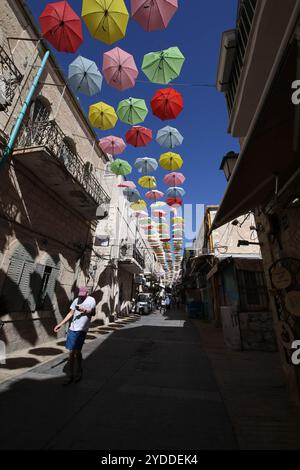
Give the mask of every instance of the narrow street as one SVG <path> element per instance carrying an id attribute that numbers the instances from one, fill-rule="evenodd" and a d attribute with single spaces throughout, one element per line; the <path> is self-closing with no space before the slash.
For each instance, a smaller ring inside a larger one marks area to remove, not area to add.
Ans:
<path id="1" fill-rule="evenodd" d="M 1 428 L 1 449 L 169 449 L 236 449 L 237 445 L 232 426 L 228 416 L 209 361 L 201 345 L 197 330 L 183 312 L 173 311 L 167 316 L 156 313 L 142 317 L 103 335 L 86 345 L 83 350 L 85 358 L 83 382 L 66 387 L 62 386 L 64 363 L 61 356 L 1 385 L 1 403 L 0 407 L 1 421 L 6 423 Z"/>

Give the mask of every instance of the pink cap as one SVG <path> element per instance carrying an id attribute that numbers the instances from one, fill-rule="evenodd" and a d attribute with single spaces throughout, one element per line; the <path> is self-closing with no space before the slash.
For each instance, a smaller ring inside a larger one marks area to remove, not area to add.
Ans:
<path id="1" fill-rule="evenodd" d="M 79 290 L 79 296 L 87 295 L 89 291 L 90 290 L 86 287 L 80 287 Z"/>

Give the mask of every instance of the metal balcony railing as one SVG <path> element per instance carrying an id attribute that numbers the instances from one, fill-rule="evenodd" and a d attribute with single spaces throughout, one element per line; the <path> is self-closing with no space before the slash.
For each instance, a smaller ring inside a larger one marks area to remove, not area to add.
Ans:
<path id="1" fill-rule="evenodd" d="M 241 0 L 239 4 L 236 32 L 236 50 L 232 69 L 229 82 L 230 82 L 229 87 L 226 93 L 226 97 L 229 114 L 231 114 L 235 101 L 238 86 L 242 69 L 244 64 L 244 60 L 252 25 L 254 15 L 257 3 L 257 0 Z"/>
<path id="2" fill-rule="evenodd" d="M 60 161 L 70 174 L 84 189 L 97 204 L 109 204 L 110 198 L 94 176 L 89 172 L 85 163 L 77 153 L 68 140 L 68 138 L 63 132 L 55 121 L 50 121 L 36 122 L 28 121 L 22 128 L 16 143 L 15 149 L 25 149 L 39 147 L 43 147 L 49 151 L 56 159 Z"/>
<path id="3" fill-rule="evenodd" d="M 8 106 L 10 106 L 14 97 L 17 86 L 21 83 L 23 76 L 16 66 L 13 61 L 6 52 L 2 46 L 0 46 L 0 111 L 6 110 Z"/>
<path id="4" fill-rule="evenodd" d="M 136 247 L 137 246 L 133 246 L 133 257 L 144 270 L 145 266 L 145 262 L 144 258 L 140 252 Z"/>
<path id="5" fill-rule="evenodd" d="M 136 246 L 136 245 L 128 243 L 125 243 L 120 246 L 119 256 L 121 260 L 123 260 L 133 258 L 144 270 L 145 266 L 145 261 L 143 256 L 139 250 Z"/>

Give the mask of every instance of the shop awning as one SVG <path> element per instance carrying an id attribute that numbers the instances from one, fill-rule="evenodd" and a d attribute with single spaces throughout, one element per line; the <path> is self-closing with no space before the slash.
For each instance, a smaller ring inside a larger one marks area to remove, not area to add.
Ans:
<path id="1" fill-rule="evenodd" d="M 212 226 L 212 230 L 223 225 L 257 207 L 265 204 L 271 200 L 275 194 L 277 176 L 279 191 L 299 166 L 299 148 L 295 150 L 294 138 L 295 116 L 298 112 L 300 121 L 300 106 L 293 105 L 291 98 L 293 92 L 291 85 L 297 78 L 297 48 L 296 43 L 292 43 L 289 48 L 267 94 L 258 117 L 253 123 L 227 187 L 226 191 Z M 295 133 L 300 134 L 300 123 Z"/>

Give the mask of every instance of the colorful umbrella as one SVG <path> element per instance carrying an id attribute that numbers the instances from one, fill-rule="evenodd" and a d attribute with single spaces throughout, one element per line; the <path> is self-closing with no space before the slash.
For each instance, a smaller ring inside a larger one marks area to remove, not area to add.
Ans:
<path id="1" fill-rule="evenodd" d="M 152 130 L 149 129 L 142 126 L 133 126 L 132 128 L 127 131 L 125 136 L 126 138 L 127 143 L 134 146 L 135 147 L 140 147 L 148 145 L 152 139 Z"/>
<path id="2" fill-rule="evenodd" d="M 181 71 L 182 66 L 185 59 L 178 47 L 171 47 L 162 51 L 155 52 L 151 52 L 143 56 L 142 70 L 151 82 L 159 84 L 167 84 L 178 77 Z"/>
<path id="3" fill-rule="evenodd" d="M 152 214 L 154 217 L 158 217 L 160 219 L 166 215 L 167 213 L 165 211 L 156 209 L 156 210 L 153 211 Z"/>
<path id="4" fill-rule="evenodd" d="M 143 209 L 147 207 L 147 205 L 145 201 L 143 200 L 139 200 L 135 202 L 130 205 L 130 206 L 133 210 L 138 211 Z"/>
<path id="5" fill-rule="evenodd" d="M 183 202 L 181 198 L 177 197 L 178 198 L 174 197 L 168 197 L 166 201 L 169 206 L 178 207 L 182 206 Z"/>
<path id="6" fill-rule="evenodd" d="M 152 210 L 159 209 L 162 207 L 166 206 L 166 203 L 162 201 L 158 201 L 156 202 L 151 204 L 150 206 Z"/>
<path id="7" fill-rule="evenodd" d="M 126 145 L 123 139 L 115 136 L 110 135 L 99 139 L 98 144 L 102 151 L 109 154 L 113 156 L 117 155 L 122 154 L 126 147 Z"/>
<path id="8" fill-rule="evenodd" d="M 135 63 L 133 56 L 120 48 L 117 47 L 103 54 L 103 65 L 102 70 L 105 78 L 108 84 L 113 87 L 121 91 L 131 88 L 135 86 L 136 79 L 138 75 L 138 70 Z"/>
<path id="9" fill-rule="evenodd" d="M 139 220 L 139 224 L 142 225 L 147 225 L 152 223 L 152 219 L 150 217 L 146 216 L 147 217 L 141 217 Z"/>
<path id="10" fill-rule="evenodd" d="M 113 162 L 112 162 L 110 167 L 111 171 L 112 172 L 117 175 L 120 175 L 124 176 L 131 173 L 132 169 L 131 165 L 126 161 L 121 159 L 117 159 Z"/>
<path id="11" fill-rule="evenodd" d="M 68 78 L 71 85 L 76 91 L 79 91 L 88 96 L 92 96 L 97 93 L 100 92 L 103 78 L 95 62 L 81 56 L 79 56 L 69 65 L 68 74 Z"/>
<path id="12" fill-rule="evenodd" d="M 157 133 L 156 140 L 160 145 L 164 147 L 173 148 L 182 144 L 183 141 L 183 137 L 180 133 L 176 128 L 170 126 L 166 126 L 158 131 Z"/>
<path id="13" fill-rule="evenodd" d="M 123 190 L 124 197 L 125 196 L 128 200 L 128 201 L 132 202 L 136 202 L 140 198 L 140 194 L 138 190 L 137 189 L 133 189 L 127 188 Z"/>
<path id="14" fill-rule="evenodd" d="M 153 114 L 162 120 L 168 120 L 175 119 L 180 114 L 183 109 L 183 99 L 181 94 L 172 88 L 166 88 L 157 91 L 151 100 L 151 106 Z"/>
<path id="15" fill-rule="evenodd" d="M 148 32 L 153 31 L 165 29 L 172 18 L 176 12 L 178 7 L 178 0 L 131 0 L 131 13 L 133 18 Z"/>
<path id="16" fill-rule="evenodd" d="M 169 186 L 177 186 L 183 184 L 185 180 L 185 176 L 181 173 L 177 172 L 173 172 L 166 175 L 165 176 L 163 180 L 166 185 Z"/>
<path id="17" fill-rule="evenodd" d="M 83 0 L 82 7 L 82 17 L 91 35 L 95 38 L 109 45 L 123 38 L 125 35 L 129 18 L 129 13 L 123 0 Z"/>
<path id="18" fill-rule="evenodd" d="M 139 172 L 147 175 L 156 171 L 157 167 L 158 167 L 158 163 L 155 159 L 147 157 L 142 157 L 144 158 L 137 158 L 134 164 L 134 166 L 138 171 Z"/>
<path id="19" fill-rule="evenodd" d="M 145 196 L 147 199 L 151 199 L 156 201 L 164 196 L 164 193 L 160 191 L 156 190 L 151 190 L 146 193 Z"/>
<path id="20" fill-rule="evenodd" d="M 151 176 L 142 176 L 138 181 L 139 185 L 142 187 L 150 189 L 155 188 L 156 188 L 157 185 L 155 177 Z"/>
<path id="21" fill-rule="evenodd" d="M 169 170 L 176 170 L 182 167 L 183 161 L 180 155 L 176 153 L 170 152 L 166 152 L 160 156 L 159 162 L 162 168 Z"/>
<path id="22" fill-rule="evenodd" d="M 175 217 L 173 217 L 171 221 L 173 223 L 184 223 L 184 218 L 179 216 Z"/>
<path id="23" fill-rule="evenodd" d="M 132 181 L 124 181 L 119 184 L 116 186 L 123 188 L 135 189 L 136 187 L 135 183 Z"/>
<path id="24" fill-rule="evenodd" d="M 137 219 L 143 218 L 144 217 L 148 215 L 147 212 L 146 212 L 142 210 L 137 210 L 132 213 L 131 217 L 133 217 Z"/>
<path id="25" fill-rule="evenodd" d="M 73 53 L 76 51 L 83 41 L 82 24 L 80 19 L 71 7 L 66 1 L 60 1 L 62 2 L 51 3 L 46 6 L 39 18 L 42 33 L 43 37 L 49 41 L 55 49 L 61 52 L 66 52 Z"/>
<path id="26" fill-rule="evenodd" d="M 125 123 L 133 125 L 143 122 L 145 118 L 148 113 L 148 110 L 145 102 L 143 99 L 131 98 L 122 100 L 119 104 L 117 109 L 117 113 L 120 120 Z"/>
<path id="27" fill-rule="evenodd" d="M 107 130 L 115 126 L 118 118 L 113 107 L 103 102 L 99 102 L 94 104 L 89 107 L 89 119 L 93 127 L 98 128 L 102 130 Z"/>
<path id="28" fill-rule="evenodd" d="M 168 188 L 166 193 L 168 197 L 175 198 L 181 198 L 185 195 L 185 191 L 183 188 L 174 186 L 175 187 L 170 187 Z"/>

